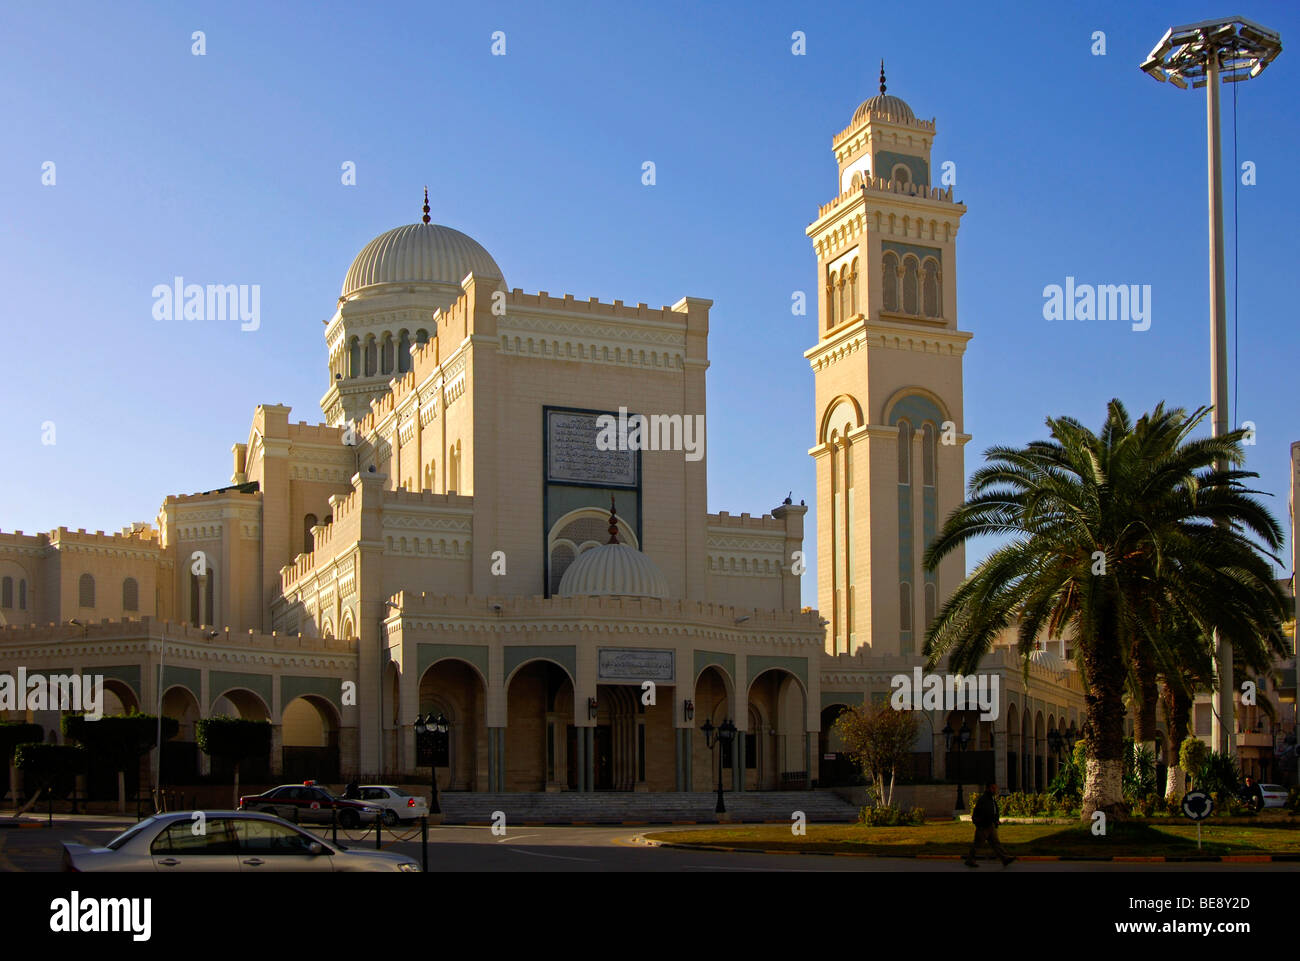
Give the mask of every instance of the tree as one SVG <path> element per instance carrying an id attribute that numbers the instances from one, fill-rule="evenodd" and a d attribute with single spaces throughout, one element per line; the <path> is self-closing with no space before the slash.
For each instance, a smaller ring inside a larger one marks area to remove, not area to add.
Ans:
<path id="1" fill-rule="evenodd" d="M 17 744 L 14 754 L 15 765 L 31 779 L 36 788 L 19 814 L 31 808 L 43 791 L 53 791 L 59 781 L 84 772 L 87 762 L 87 752 L 82 748 L 71 745 L 48 744 L 41 741 Z"/>
<path id="2" fill-rule="evenodd" d="M 924 563 L 930 571 L 968 540 L 984 535 L 1011 537 L 958 586 L 928 629 L 924 649 L 931 666 L 947 654 L 951 670 L 971 674 L 1002 632 L 1015 626 L 1018 654 L 1027 659 L 1040 635 L 1071 636 L 1085 687 L 1087 760 L 1082 818 L 1099 809 L 1114 817 L 1123 816 L 1124 698 L 1139 641 L 1150 642 L 1157 663 L 1174 659 L 1159 630 L 1163 613 L 1174 609 L 1208 638 L 1216 629 L 1228 643 L 1269 647 L 1278 644 L 1285 601 L 1268 564 L 1281 543 L 1281 527 L 1241 481 L 1256 474 L 1215 465 L 1243 463 L 1242 432 L 1189 439 L 1209 411 L 1166 410 L 1162 403 L 1134 425 L 1121 402 L 1112 399 L 1099 434 L 1068 417 L 1047 418 L 1050 440 L 1035 441 L 1023 448 L 995 447 L 986 452 L 987 463 L 972 475 L 966 502 L 953 513 L 926 552 Z"/>
<path id="3" fill-rule="evenodd" d="M 80 714 L 64 715 L 60 725 L 65 736 L 76 741 L 89 750 L 94 757 L 103 759 L 118 774 L 118 794 L 119 812 L 126 812 L 125 772 L 132 767 L 138 768 L 139 759 L 155 747 L 158 733 L 158 719 L 156 715 L 130 713 L 122 715 L 109 715 L 93 721 Z M 163 717 L 162 722 L 162 735 L 164 740 L 174 736 L 179 731 L 179 723 L 175 718 Z"/>
<path id="4" fill-rule="evenodd" d="M 41 742 L 44 738 L 44 728 L 38 724 L 20 721 L 0 721 L 0 758 L 6 768 L 13 764 L 15 750 L 18 744 Z M 13 793 L 15 804 L 17 801 L 17 784 L 10 783 L 10 789 Z"/>
<path id="5" fill-rule="evenodd" d="M 909 762 L 918 730 L 918 719 L 913 712 L 893 709 L 886 701 L 876 704 L 850 708 L 841 713 L 835 723 L 834 728 L 847 753 L 871 781 L 877 802 L 888 806 L 892 804 L 892 793 L 898 768 Z M 887 791 L 884 784 L 887 774 L 889 782 Z"/>
<path id="6" fill-rule="evenodd" d="M 222 758 L 231 762 L 234 770 L 234 800 L 232 807 L 238 807 L 239 791 L 239 764 L 248 759 L 269 754 L 272 734 L 271 724 L 267 721 L 246 720 L 227 716 L 215 716 L 196 721 L 196 739 L 199 749 L 210 756 Z"/>

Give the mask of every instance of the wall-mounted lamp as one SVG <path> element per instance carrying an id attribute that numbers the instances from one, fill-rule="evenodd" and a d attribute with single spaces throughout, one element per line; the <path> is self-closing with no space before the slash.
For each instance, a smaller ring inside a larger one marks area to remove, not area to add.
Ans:
<path id="1" fill-rule="evenodd" d="M 689 723 L 693 721 L 695 711 L 695 707 L 692 700 L 688 699 L 684 701 L 684 720 Z"/>
<path id="2" fill-rule="evenodd" d="M 597 699 L 594 697 L 588 697 L 588 713 L 589 719 L 595 720 L 597 717 L 597 708 L 598 710 Z"/>

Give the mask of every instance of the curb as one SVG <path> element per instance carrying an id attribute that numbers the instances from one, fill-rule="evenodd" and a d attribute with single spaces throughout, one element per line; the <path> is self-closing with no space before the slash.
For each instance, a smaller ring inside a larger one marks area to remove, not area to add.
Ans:
<path id="1" fill-rule="evenodd" d="M 1277 854 L 1269 855 L 1138 856 L 1036 855 L 1018 855 L 1015 860 L 1027 862 L 1072 862 L 1159 863 L 1194 863 L 1198 862 L 1251 863 L 1292 862 L 1300 861 L 1300 854 Z M 962 861 L 965 856 L 958 854 L 880 854 L 844 851 L 797 851 L 711 845 L 655 840 L 640 834 L 633 838 L 634 842 L 649 846 L 687 850 L 741 853 L 831 856 L 876 859 L 896 859 Z"/>
<path id="2" fill-rule="evenodd" d="M 27 820 L 19 821 L 12 819 L 0 819 L 0 829 L 39 828 L 45 828 L 47 823 L 45 820 Z"/>

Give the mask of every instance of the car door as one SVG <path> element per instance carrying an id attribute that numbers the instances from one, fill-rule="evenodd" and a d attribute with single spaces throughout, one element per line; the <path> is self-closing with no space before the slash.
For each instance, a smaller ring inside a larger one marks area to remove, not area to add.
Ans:
<path id="1" fill-rule="evenodd" d="M 312 855 L 310 848 L 316 842 L 310 836 L 288 824 L 262 819 L 238 819 L 233 825 L 237 848 L 237 861 L 241 872 L 255 874 L 312 871 L 333 872 L 333 856 L 327 845 L 319 855 Z"/>
<path id="2" fill-rule="evenodd" d="M 395 806 L 387 789 L 380 787 L 361 788 L 361 800 L 369 804 L 383 809 L 394 808 Z"/>
<path id="3" fill-rule="evenodd" d="M 183 820 L 173 822 L 157 834 L 150 846 L 150 853 L 155 871 L 159 873 L 236 872 L 240 870 L 234 841 L 226 819 L 209 818 L 202 820 Z"/>

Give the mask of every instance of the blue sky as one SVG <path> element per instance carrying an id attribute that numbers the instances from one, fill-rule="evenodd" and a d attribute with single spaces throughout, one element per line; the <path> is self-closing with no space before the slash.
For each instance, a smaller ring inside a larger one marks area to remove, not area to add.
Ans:
<path id="1" fill-rule="evenodd" d="M 421 186 L 430 185 L 433 220 L 469 232 L 493 253 L 512 287 L 666 305 L 685 295 L 713 298 L 708 384 L 710 509 L 755 513 L 814 494 L 812 375 L 801 353 L 816 341 L 813 318 L 790 315 L 792 291 L 816 292 L 815 259 L 803 229 L 837 190 L 830 140 L 875 87 L 880 57 L 886 58 L 890 91 L 939 124 L 932 160 L 956 163 L 955 197 L 969 206 L 957 244 L 958 324 L 975 335 L 965 359 L 968 471 L 988 446 L 1040 438 L 1047 414 L 1071 414 L 1096 426 L 1115 395 L 1137 413 L 1162 400 L 1191 407 L 1209 400 L 1204 94 L 1150 81 L 1136 67 L 1168 26 L 1223 14 L 1207 3 L 979 4 L 553 4 L 539 5 L 402 3 L 7 5 L 0 13 L 0 87 L 7 132 L 0 158 L 0 275 L 5 293 L 5 374 L 0 383 L 10 457 L 0 476 L 0 527 L 34 532 L 62 525 L 110 530 L 154 516 L 163 496 L 227 484 L 232 443 L 244 440 L 255 403 L 289 403 L 297 420 L 320 421 L 318 401 L 327 384 L 322 331 L 352 256 L 377 233 L 418 218 Z M 1258 184 L 1239 188 L 1240 256 L 1234 421 L 1258 426 L 1249 461 L 1285 525 L 1291 440 L 1300 439 L 1292 393 L 1300 347 L 1294 308 L 1298 54 L 1289 50 L 1259 78 L 1237 86 L 1238 159 L 1256 164 Z M 154 322 L 150 290 L 179 274 L 198 283 L 260 283 L 262 329 L 245 334 L 235 322 Z M 1081 282 L 1152 285 L 1152 329 L 1137 333 L 1120 321 L 1044 321 L 1042 289 L 1069 276 Z M 1300 41 L 1296 5 L 1241 1 L 1232 10 Z M 1224 89 L 1225 152 L 1231 164 L 1233 89 Z M 505 31 L 506 56 L 491 56 L 491 33 Z M 340 184 L 343 162 L 356 163 L 357 185 Z M 806 55 L 791 55 L 792 32 L 806 33 Z M 656 163 L 657 184 L 641 185 L 643 161 Z M 56 162 L 56 185 L 41 185 L 43 162 Z M 193 31 L 205 31 L 206 55 L 191 54 Z M 815 603 L 815 568 L 804 577 L 806 603 Z M 43 422 L 54 421 L 57 443 L 42 445 Z M 1106 55 L 1091 54 L 1096 30 L 1106 33 Z"/>

